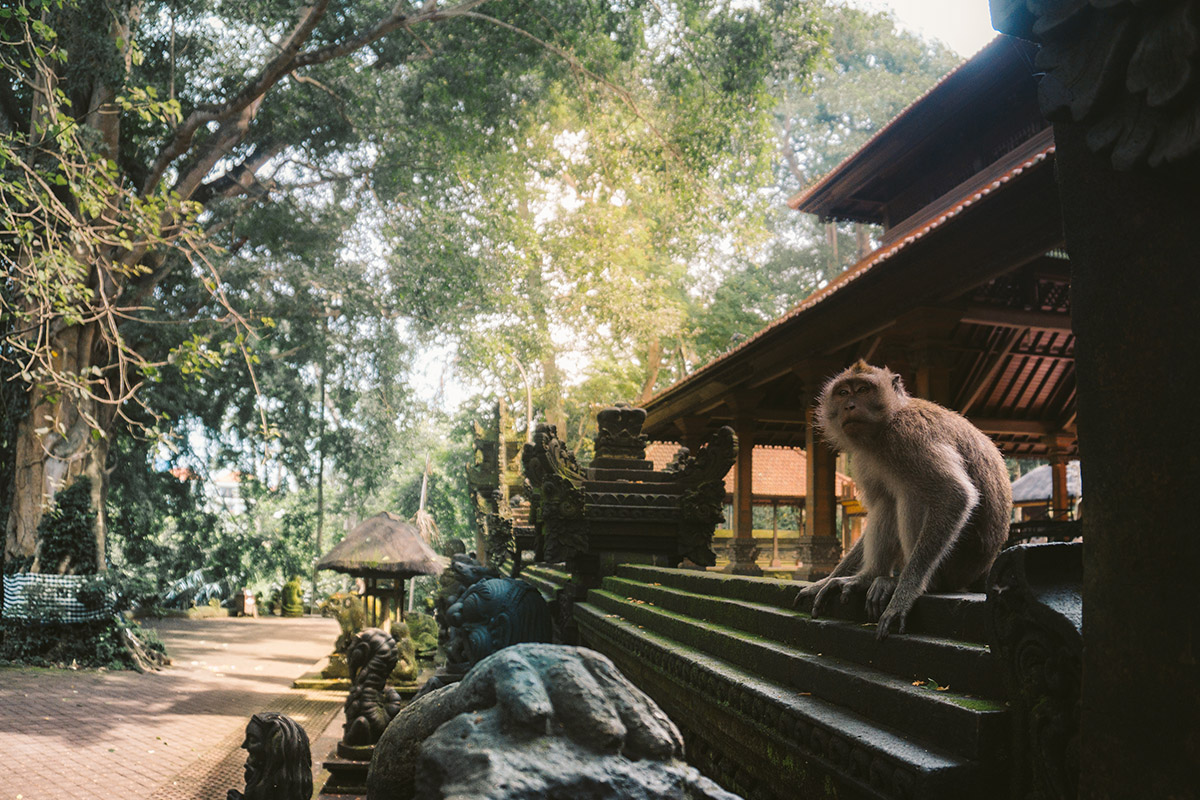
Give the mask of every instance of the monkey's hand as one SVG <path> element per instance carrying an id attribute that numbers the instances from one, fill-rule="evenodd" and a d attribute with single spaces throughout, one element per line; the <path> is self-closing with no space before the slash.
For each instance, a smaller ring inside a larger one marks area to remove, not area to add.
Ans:
<path id="1" fill-rule="evenodd" d="M 879 618 L 876 635 L 879 641 L 886 639 L 894 625 L 898 634 L 905 634 L 906 619 L 914 604 L 916 598 L 907 598 L 899 594 L 894 594 L 886 609 Z"/>
<path id="2" fill-rule="evenodd" d="M 886 610 L 894 594 L 897 583 L 896 578 L 889 576 L 880 576 L 875 578 L 867 592 L 866 601 L 866 609 L 868 620 L 873 621 L 878 621 Z"/>
<path id="3" fill-rule="evenodd" d="M 825 607 L 831 592 L 835 588 L 840 589 L 841 603 L 846 603 L 856 589 L 865 588 L 869 579 L 858 575 L 836 577 L 832 576 L 823 579 L 813 584 L 801 591 L 797 598 L 797 602 L 804 597 L 812 595 L 813 599 L 811 616 L 815 619 L 819 617 Z"/>

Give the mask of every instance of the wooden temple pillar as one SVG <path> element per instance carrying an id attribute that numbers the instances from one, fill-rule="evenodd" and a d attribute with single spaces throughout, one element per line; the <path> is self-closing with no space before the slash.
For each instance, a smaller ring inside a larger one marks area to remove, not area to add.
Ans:
<path id="1" fill-rule="evenodd" d="M 762 571 L 756 562 L 758 550 L 753 537 L 753 454 L 756 423 L 748 415 L 739 415 L 735 425 L 735 431 L 738 442 L 738 451 L 735 469 L 733 515 L 733 537 L 730 543 L 729 563 L 724 571 L 732 574 L 745 575 L 761 575 Z"/>
<path id="2" fill-rule="evenodd" d="M 1200 756 L 1200 683 L 1198 679 L 1200 538 L 1195 535 L 1195 488 L 1200 481 L 1195 398 L 1198 392 L 1196 319 L 1200 319 L 1200 273 L 1195 267 L 1200 238 L 1195 188 L 1200 175 L 1200 101 L 1194 33 L 1195 3 L 1176 0 L 1154 3 L 1072 3 L 1062 0 L 1031 4 L 1009 0 L 990 0 L 996 29 L 1043 44 L 1032 69 L 1042 74 L 1039 93 L 1043 111 L 1054 124 L 1056 172 L 1071 270 L 1071 317 L 1075 336 L 1079 451 L 1089 498 L 1083 524 L 1082 682 L 1078 736 L 1070 750 L 1079 756 L 1069 764 L 1080 798 L 1195 797 Z"/>
<path id="3" fill-rule="evenodd" d="M 840 560 L 841 549 L 836 521 L 837 500 L 836 493 L 836 454 L 820 437 L 815 424 L 815 405 L 806 410 L 806 499 L 804 532 L 799 538 L 797 568 L 793 576 L 798 580 L 815 580 L 828 575 Z"/>
<path id="4" fill-rule="evenodd" d="M 1066 520 L 1071 517 L 1071 505 L 1069 495 L 1067 479 L 1067 467 L 1069 459 L 1067 448 L 1075 438 L 1066 434 L 1054 434 L 1045 438 L 1049 448 L 1049 457 L 1052 475 L 1052 489 L 1050 513 L 1050 518 L 1057 521 Z"/>

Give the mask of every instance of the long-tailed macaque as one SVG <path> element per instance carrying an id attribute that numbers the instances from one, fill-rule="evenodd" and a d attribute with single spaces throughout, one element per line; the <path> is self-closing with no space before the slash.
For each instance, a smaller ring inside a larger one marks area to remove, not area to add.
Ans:
<path id="1" fill-rule="evenodd" d="M 833 590 L 838 589 L 845 603 L 854 589 L 865 588 L 868 618 L 878 620 L 877 639 L 885 639 L 893 628 L 903 634 L 907 617 L 919 595 L 927 591 L 957 591 L 985 576 L 1006 539 L 1010 519 L 1011 489 L 1005 464 L 995 444 L 961 415 L 928 401 L 908 396 L 898 375 L 860 361 L 828 381 L 819 397 L 816 419 L 823 436 L 833 447 L 851 454 L 856 484 L 868 513 L 865 533 L 829 576 L 802 589 L 795 600 L 813 597 L 812 617 L 817 618 Z"/>

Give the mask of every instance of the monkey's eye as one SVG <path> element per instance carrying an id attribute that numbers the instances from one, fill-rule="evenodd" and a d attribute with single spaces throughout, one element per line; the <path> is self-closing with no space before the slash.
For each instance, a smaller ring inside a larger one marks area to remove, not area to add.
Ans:
<path id="1" fill-rule="evenodd" d="M 856 391 L 857 394 L 861 394 L 866 393 L 870 391 L 870 387 L 865 385 L 857 387 Z"/>
<path id="2" fill-rule="evenodd" d="M 837 392 L 838 396 L 844 397 L 850 395 L 850 390 L 845 387 L 841 387 Z"/>

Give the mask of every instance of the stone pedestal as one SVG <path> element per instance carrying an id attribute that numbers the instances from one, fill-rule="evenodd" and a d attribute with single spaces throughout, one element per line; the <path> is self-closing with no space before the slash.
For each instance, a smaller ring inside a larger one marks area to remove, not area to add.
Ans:
<path id="1" fill-rule="evenodd" d="M 329 772 L 330 776 L 320 791 L 321 796 L 365 795 L 369 769 L 374 750 L 374 745 L 363 747 L 350 747 L 339 741 L 336 751 L 331 753 L 323 763 L 323 768 Z"/>
<path id="2" fill-rule="evenodd" d="M 722 571 L 730 574 L 754 576 L 761 576 L 763 572 L 756 562 L 759 551 L 756 541 L 750 538 L 736 537 L 730 541 L 729 550 L 731 558 L 729 563 Z"/>
<path id="3" fill-rule="evenodd" d="M 793 575 L 794 580 L 814 581 L 825 577 L 830 574 L 841 558 L 842 552 L 840 544 L 837 539 L 831 536 L 820 536 L 800 535 L 797 547 L 798 552 L 797 567 Z"/>

